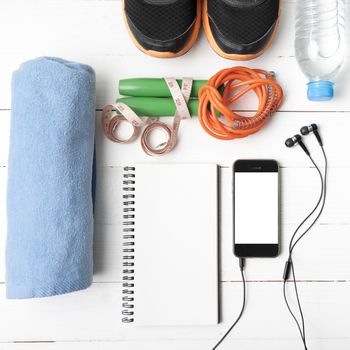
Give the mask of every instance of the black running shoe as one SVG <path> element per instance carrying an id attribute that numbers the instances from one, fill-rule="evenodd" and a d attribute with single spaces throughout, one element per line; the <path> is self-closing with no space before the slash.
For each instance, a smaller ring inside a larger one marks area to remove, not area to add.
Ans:
<path id="1" fill-rule="evenodd" d="M 123 0 L 123 10 L 125 22 L 130 36 L 137 47 L 145 53 L 155 57 L 167 58 L 180 56 L 187 52 L 193 45 L 197 38 L 200 29 L 201 21 L 201 0 Z"/>
<path id="2" fill-rule="evenodd" d="M 252 59 L 262 54 L 272 42 L 276 32 L 279 20 L 280 8 L 280 0 L 203 0 L 203 23 L 204 29 L 210 44 L 215 51 L 221 56 L 226 58 L 238 60 L 245 60 Z"/>

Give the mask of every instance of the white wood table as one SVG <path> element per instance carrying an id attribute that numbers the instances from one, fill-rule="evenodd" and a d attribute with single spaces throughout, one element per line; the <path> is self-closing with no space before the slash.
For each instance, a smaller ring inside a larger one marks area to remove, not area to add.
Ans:
<path id="1" fill-rule="evenodd" d="M 312 103 L 306 100 L 306 81 L 299 69 L 294 57 L 294 1 L 283 1 L 283 13 L 280 28 L 272 47 L 260 58 L 244 63 L 248 66 L 274 71 L 285 92 L 285 100 L 281 109 L 262 131 L 245 139 L 228 142 L 218 141 L 206 135 L 195 118 L 181 124 L 178 146 L 173 152 L 163 158 L 150 158 L 142 152 L 139 143 L 128 145 L 116 145 L 105 139 L 101 132 L 99 120 L 102 107 L 114 101 L 118 94 L 117 88 L 119 79 L 128 77 L 163 76 L 207 78 L 222 68 L 243 64 L 219 58 L 210 48 L 203 34 L 190 52 L 179 59 L 161 60 L 145 56 L 134 47 L 124 28 L 121 15 L 121 0 L 0 0 L 0 271 L 0 350 L 61 349 L 106 349 L 166 349 L 209 350 L 236 317 L 241 304 L 241 285 L 237 259 L 232 254 L 231 164 L 238 158 L 276 158 L 282 166 L 282 252 L 277 259 L 256 259 L 247 261 L 248 303 L 244 317 L 220 349 L 263 349 L 276 350 L 303 349 L 297 330 L 283 303 L 281 278 L 287 253 L 287 243 L 295 226 L 315 202 L 319 189 L 319 179 L 300 149 L 286 149 L 284 140 L 298 132 L 301 126 L 314 122 L 318 123 L 330 161 L 328 202 L 322 219 L 295 252 L 295 263 L 306 320 L 310 349 L 350 349 L 350 160 L 348 149 L 350 126 L 350 63 L 348 58 L 337 81 L 334 101 L 324 103 Z M 8 144 L 10 119 L 11 73 L 24 61 L 41 55 L 52 55 L 89 64 L 96 70 L 98 92 L 96 118 L 97 159 L 98 165 L 98 188 L 95 239 L 95 273 L 92 287 L 84 291 L 57 297 L 32 300 L 10 301 L 5 298 L 4 252 L 6 233 L 6 209 L 5 204 Z M 121 324 L 121 277 L 120 178 L 121 166 L 133 162 L 213 162 L 221 165 L 221 202 L 220 221 L 221 266 L 220 279 L 222 321 L 217 327 L 137 328 Z M 319 148 L 311 135 L 305 141 L 320 162 Z M 254 99 L 248 98 L 239 103 L 238 109 L 251 110 L 256 106 Z"/>

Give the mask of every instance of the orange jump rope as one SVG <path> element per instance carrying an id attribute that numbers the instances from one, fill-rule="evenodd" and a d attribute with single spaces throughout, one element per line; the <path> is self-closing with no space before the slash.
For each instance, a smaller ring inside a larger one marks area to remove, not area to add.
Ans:
<path id="1" fill-rule="evenodd" d="M 114 142 L 123 143 L 133 142 L 141 132 L 141 146 L 148 155 L 162 155 L 171 151 L 176 146 L 179 124 L 182 119 L 189 119 L 191 114 L 195 114 L 197 108 L 193 108 L 193 101 L 198 102 L 198 119 L 203 129 L 211 136 L 221 140 L 229 140 L 248 136 L 260 130 L 281 105 L 283 98 L 283 92 L 281 87 L 274 79 L 274 73 L 258 69 L 252 69 L 244 67 L 234 67 L 221 70 L 206 82 L 198 81 L 193 83 L 192 79 L 184 79 L 186 89 L 181 92 L 176 80 L 172 78 L 156 79 L 156 83 L 152 79 L 137 79 L 137 97 L 141 92 L 147 96 L 151 92 L 144 86 L 152 87 L 155 83 L 158 97 L 152 100 L 152 105 L 142 98 L 140 103 L 139 97 L 128 99 L 119 99 L 114 107 L 110 105 L 105 107 L 102 116 L 102 127 L 107 137 Z M 257 112 L 252 116 L 244 116 L 237 113 L 232 110 L 234 103 L 240 98 L 250 92 L 254 92 L 258 98 L 259 102 Z M 167 133 L 168 140 L 155 148 L 148 145 L 147 140 L 150 133 L 159 127 Z M 125 140 L 120 140 L 117 135 L 117 128 L 122 121 L 130 122 L 134 129 L 132 136 Z M 167 116 L 171 108 L 175 114 L 174 127 L 169 127 L 165 124 L 157 120 L 159 116 Z M 157 118 L 149 118 L 145 121 L 139 118 L 138 115 L 144 115 Z M 190 98 L 191 90 L 196 96 L 198 90 L 198 100 Z M 158 110 L 160 114 L 154 115 L 154 110 Z M 159 80 L 161 85 L 167 82 L 167 86 L 159 86 Z M 170 95 L 172 100 L 164 97 Z M 158 109 L 154 101 L 158 101 Z M 133 106 L 130 101 L 135 101 Z M 166 102 L 166 108 L 162 102 Z M 140 130 L 144 127 L 144 132 Z"/>
<path id="2" fill-rule="evenodd" d="M 281 87 L 274 79 L 273 73 L 258 69 L 252 69 L 240 66 L 231 68 L 224 69 L 215 74 L 199 91 L 198 97 L 199 99 L 198 118 L 203 129 L 210 135 L 218 139 L 227 140 L 246 137 L 260 130 L 281 105 L 283 98 L 283 92 Z M 250 117 L 243 116 L 230 109 L 237 100 L 252 90 L 259 99 L 259 104 L 258 109 L 255 115 Z M 225 86 L 223 92 L 219 92 L 221 86 Z M 218 118 L 218 112 L 222 117 Z"/>

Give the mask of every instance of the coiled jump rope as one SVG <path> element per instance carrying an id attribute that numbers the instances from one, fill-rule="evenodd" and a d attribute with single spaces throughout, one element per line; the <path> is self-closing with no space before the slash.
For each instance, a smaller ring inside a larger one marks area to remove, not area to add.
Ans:
<path id="1" fill-rule="evenodd" d="M 208 83 L 201 88 L 199 92 L 199 99 L 198 118 L 203 129 L 210 135 L 218 139 L 225 140 L 229 140 L 248 136 L 260 130 L 281 105 L 283 98 L 283 92 L 281 87 L 274 79 L 274 74 L 263 70 L 240 67 L 235 67 L 222 70 L 209 79 Z M 243 96 L 251 91 L 255 93 L 259 101 L 258 109 L 255 115 L 250 117 L 244 116 L 234 112 L 231 108 L 236 101 Z M 220 91 L 221 86 L 225 86 L 222 94 Z M 217 117 L 219 113 L 222 117 Z"/>
<path id="2" fill-rule="evenodd" d="M 176 146 L 180 121 L 184 119 L 189 119 L 196 103 L 198 104 L 198 119 L 203 129 L 211 136 L 221 140 L 229 140 L 248 136 L 260 130 L 281 105 L 283 98 L 283 92 L 281 87 L 274 79 L 274 74 L 263 70 L 240 67 L 235 67 L 221 70 L 198 88 L 199 83 L 188 78 L 182 80 L 180 89 L 178 82 L 172 78 L 165 78 L 166 89 L 155 89 L 156 98 L 149 98 L 153 106 L 142 105 L 146 100 L 139 95 L 144 94 L 149 97 L 149 92 L 145 92 L 146 80 L 142 80 L 142 84 L 129 94 L 137 97 L 124 98 L 117 100 L 116 105 L 109 105 L 105 107 L 102 116 L 102 125 L 105 135 L 111 140 L 118 143 L 132 143 L 141 133 L 141 147 L 150 156 L 167 154 Z M 249 92 L 254 92 L 259 100 L 257 112 L 252 116 L 243 116 L 232 110 L 236 101 Z M 174 120 L 172 128 L 159 120 L 159 116 L 171 114 L 164 112 L 172 108 L 164 108 L 162 115 L 157 113 L 157 103 L 162 106 L 173 106 L 174 114 Z M 133 125 L 133 132 L 130 138 L 124 140 L 117 137 L 117 130 L 120 123 L 126 121 Z M 156 147 L 151 146 L 149 140 L 150 135 L 156 129 L 160 129 L 166 133 L 168 140 Z M 198 100 L 190 97 L 197 93 L 193 91 L 198 89 Z M 138 115 L 145 116 L 149 115 L 147 119 L 141 119 Z M 171 96 L 172 100 L 166 96 Z"/>

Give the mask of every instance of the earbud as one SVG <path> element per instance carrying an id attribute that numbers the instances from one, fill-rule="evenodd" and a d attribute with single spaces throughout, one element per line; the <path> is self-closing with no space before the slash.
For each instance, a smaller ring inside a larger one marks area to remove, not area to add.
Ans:
<path id="1" fill-rule="evenodd" d="M 310 124 L 312 125 L 302 127 L 300 130 L 301 134 L 303 135 L 307 135 L 311 132 L 313 132 L 318 142 L 321 147 L 323 146 L 323 143 L 321 139 L 320 135 L 318 131 L 318 128 L 316 124 Z"/>
<path id="2" fill-rule="evenodd" d="M 299 144 L 300 146 L 309 157 L 310 153 L 305 145 L 302 141 L 302 137 L 298 134 L 290 138 L 289 138 L 285 141 L 285 145 L 289 148 L 293 147 L 295 144 Z"/>

